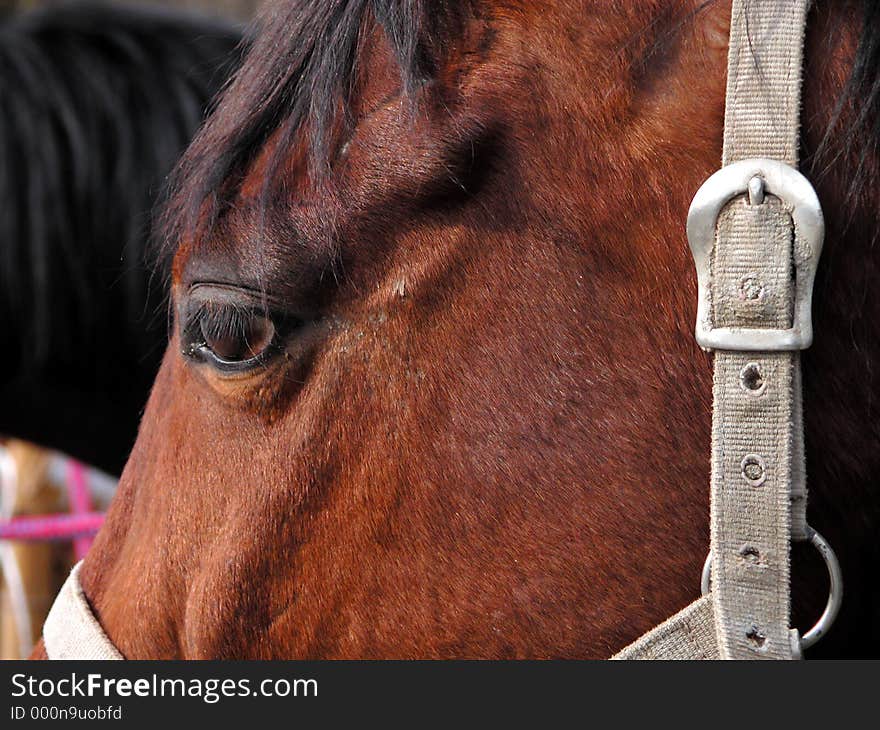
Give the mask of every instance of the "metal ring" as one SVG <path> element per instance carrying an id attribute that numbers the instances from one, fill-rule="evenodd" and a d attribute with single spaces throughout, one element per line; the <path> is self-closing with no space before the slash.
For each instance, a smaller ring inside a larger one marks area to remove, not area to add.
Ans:
<path id="1" fill-rule="evenodd" d="M 707 555 L 703 567 L 701 577 L 701 595 L 706 596 L 709 594 L 711 585 L 712 559 L 712 555 L 711 551 Z"/>
<path id="2" fill-rule="evenodd" d="M 814 626 L 800 638 L 800 649 L 807 649 L 815 645 L 827 632 L 835 621 L 841 606 L 843 595 L 843 581 L 841 569 L 835 552 L 821 534 L 811 527 L 807 526 L 805 541 L 809 541 L 816 549 L 824 560 L 829 578 L 829 596 L 822 614 Z M 712 568 L 712 553 L 710 552 L 705 560 L 701 576 L 701 592 L 704 597 L 710 593 Z"/>
<path id="3" fill-rule="evenodd" d="M 805 649 L 810 648 L 822 638 L 834 622 L 840 610 L 843 594 L 843 581 L 841 569 L 835 552 L 826 540 L 815 530 L 807 525 L 807 540 L 813 545 L 823 558 L 827 569 L 830 583 L 828 599 L 824 611 L 815 625 L 801 637 L 801 647 Z"/>

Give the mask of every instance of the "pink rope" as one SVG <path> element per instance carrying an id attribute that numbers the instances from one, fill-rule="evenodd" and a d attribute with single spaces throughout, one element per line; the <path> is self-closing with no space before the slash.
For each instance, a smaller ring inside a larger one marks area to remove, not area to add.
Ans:
<path id="1" fill-rule="evenodd" d="M 91 539 L 98 531 L 104 520 L 104 513 L 88 512 L 79 514 L 65 515 L 33 516 L 17 517 L 7 521 L 0 521 L 0 540 L 43 541 L 58 541 L 75 539 L 85 537 Z"/>
<path id="2" fill-rule="evenodd" d="M 89 513 L 92 507 L 91 502 L 91 497 L 86 477 L 85 467 L 77 461 L 71 458 L 68 462 L 66 485 L 68 493 L 71 515 L 81 515 Z M 85 535 L 74 538 L 74 553 L 77 561 L 83 560 L 92 543 L 92 535 Z"/>

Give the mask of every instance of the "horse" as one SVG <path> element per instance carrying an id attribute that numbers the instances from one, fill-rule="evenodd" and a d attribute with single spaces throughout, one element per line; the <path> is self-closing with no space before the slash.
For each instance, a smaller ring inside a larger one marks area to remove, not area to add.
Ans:
<path id="1" fill-rule="evenodd" d="M 126 461 L 166 341 L 165 292 L 154 282 L 146 251 L 152 228 L 151 209 L 165 179 L 200 124 L 213 97 L 234 69 L 243 32 L 238 25 L 189 13 L 89 2 L 61 4 L 5 19 L 0 26 L 0 197 L 4 208 L 0 220 L 0 318 L 4 356 L 0 372 L 0 432 L 59 449 L 118 475 Z"/>
<path id="2" fill-rule="evenodd" d="M 696 598 L 707 548 L 711 359 L 693 340 L 697 288 L 683 229 L 692 194 L 720 163 L 730 3 L 719 0 L 402 2 L 398 0 L 289 0 L 268 5 L 242 67 L 178 166 L 165 207 L 161 257 L 172 281 L 172 334 L 115 500 L 80 573 L 80 584 L 107 636 L 126 658 L 606 658 Z M 815 343 L 803 356 L 811 522 L 837 548 L 847 585 L 847 600 L 835 627 L 808 656 L 876 656 L 880 455 L 875 374 L 880 357 L 876 210 L 880 160 L 880 3 L 840 0 L 813 7 L 807 29 L 801 159 L 826 211 L 827 238 L 815 292 Z M 818 614 L 827 593 L 818 559 L 794 548 L 793 619 L 801 627 Z"/>

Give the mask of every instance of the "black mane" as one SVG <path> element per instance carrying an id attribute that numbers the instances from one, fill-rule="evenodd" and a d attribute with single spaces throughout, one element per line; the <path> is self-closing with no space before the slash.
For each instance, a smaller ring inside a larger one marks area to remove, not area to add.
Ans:
<path id="1" fill-rule="evenodd" d="M 848 185 L 847 202 L 876 191 L 880 184 L 873 161 L 880 158 L 880 0 L 862 0 L 862 30 L 859 44 L 852 70 L 843 94 L 837 101 L 832 120 L 820 145 L 810 159 L 804 161 L 811 177 L 819 177 L 825 174 L 839 158 L 848 157 L 857 161 L 855 172 Z M 838 122 L 842 111 L 848 107 L 854 109 L 855 124 L 840 130 Z M 841 137 L 838 144 L 833 145 L 835 134 Z"/>
<path id="2" fill-rule="evenodd" d="M 81 358 L 115 337 L 143 352 L 149 275 L 143 258 L 150 231 L 150 212 L 158 189 L 202 121 L 208 104 L 230 72 L 241 34 L 236 26 L 187 13 L 116 7 L 93 2 L 62 5 L 7 19 L 0 23 L 0 325 L 4 330 L 6 369 L 12 361 L 31 371 Z M 159 351 L 165 334 L 159 329 Z"/>

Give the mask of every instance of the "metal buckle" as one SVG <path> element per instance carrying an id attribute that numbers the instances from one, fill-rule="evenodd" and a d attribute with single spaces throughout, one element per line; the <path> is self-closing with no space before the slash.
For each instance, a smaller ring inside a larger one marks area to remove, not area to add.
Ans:
<path id="1" fill-rule="evenodd" d="M 755 158 L 736 162 L 722 168 L 706 180 L 697 192 L 690 207 L 687 225 L 687 234 L 697 271 L 698 285 L 698 305 L 696 327 L 696 340 L 704 349 L 746 351 L 793 351 L 808 348 L 812 341 L 811 305 L 813 285 L 824 236 L 824 222 L 818 197 L 808 180 L 793 167 L 773 159 Z M 748 193 L 759 205 L 765 191 L 779 198 L 791 212 L 799 245 L 794 247 L 795 283 L 796 288 L 792 328 L 787 329 L 720 327 L 712 327 L 710 292 L 711 256 L 715 243 L 717 219 L 724 206 L 735 197 Z"/>
<path id="2" fill-rule="evenodd" d="M 812 647 L 825 635 L 834 622 L 838 614 L 842 603 L 843 593 L 843 581 L 841 568 L 835 552 L 821 534 L 811 527 L 807 526 L 807 531 L 803 540 L 810 542 L 820 554 L 825 563 L 829 578 L 829 595 L 822 614 L 814 626 L 799 638 L 797 630 L 792 629 L 792 638 L 793 644 L 798 651 Z M 712 556 L 711 550 L 704 563 L 701 578 L 701 594 L 705 597 L 711 590 Z"/>

